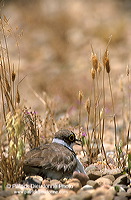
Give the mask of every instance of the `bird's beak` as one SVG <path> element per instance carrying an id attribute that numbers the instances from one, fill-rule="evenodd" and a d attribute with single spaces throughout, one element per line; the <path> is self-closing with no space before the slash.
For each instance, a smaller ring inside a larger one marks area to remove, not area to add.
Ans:
<path id="1" fill-rule="evenodd" d="M 75 144 L 80 145 L 82 145 L 82 141 L 78 139 L 76 139 L 75 142 Z"/>

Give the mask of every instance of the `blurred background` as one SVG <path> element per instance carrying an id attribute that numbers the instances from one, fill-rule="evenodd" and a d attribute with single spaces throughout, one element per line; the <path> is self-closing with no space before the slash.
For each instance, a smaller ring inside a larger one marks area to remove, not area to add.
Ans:
<path id="1" fill-rule="evenodd" d="M 1 2 L 1 12 L 9 21 L 13 29 L 20 47 L 20 79 L 25 77 L 20 86 L 20 92 L 22 104 L 31 107 L 44 117 L 44 106 L 40 100 L 40 97 L 44 99 L 45 91 L 54 103 L 54 109 L 57 116 L 59 116 L 66 112 L 70 113 L 72 115 L 76 115 L 76 111 L 78 106 L 78 94 L 79 90 L 83 91 L 84 99 L 88 98 L 91 94 L 92 81 L 90 73 L 91 66 L 91 44 L 92 44 L 95 52 L 101 60 L 110 36 L 112 35 L 112 39 L 109 48 L 111 67 L 112 82 L 114 86 L 113 91 L 115 95 L 116 104 L 120 104 L 120 79 L 124 79 L 126 75 L 126 67 L 131 61 L 131 1 L 129 0 L 78 0 L 32 0 L 28 1 L 24 0 L 6 0 Z M 15 44 L 15 40 L 9 36 L 8 41 L 12 63 L 17 66 L 18 62 L 18 50 Z"/>

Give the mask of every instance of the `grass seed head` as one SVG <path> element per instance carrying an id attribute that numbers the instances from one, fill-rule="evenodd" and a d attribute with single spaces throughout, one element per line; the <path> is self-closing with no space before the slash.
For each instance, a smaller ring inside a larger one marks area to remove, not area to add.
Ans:
<path id="1" fill-rule="evenodd" d="M 110 64 L 108 56 L 105 60 L 105 65 L 107 74 L 108 73 L 110 73 Z"/>
<path id="2" fill-rule="evenodd" d="M 97 73 L 98 65 L 98 59 L 96 54 L 92 54 L 92 58 L 90 59 L 92 59 L 92 63 L 93 67 Z"/>
<path id="3" fill-rule="evenodd" d="M 110 73 L 110 68 L 109 55 L 108 50 L 106 50 L 103 57 L 103 64 L 106 69 L 106 72 L 109 73 Z"/>
<path id="4" fill-rule="evenodd" d="M 91 71 L 92 78 L 94 81 L 96 73 L 94 68 L 92 68 Z"/>
<path id="5" fill-rule="evenodd" d="M 108 56 L 108 50 L 106 48 L 106 50 L 103 57 L 103 66 L 106 67 L 106 59 Z"/>
<path id="6" fill-rule="evenodd" d="M 130 72 L 129 65 L 127 65 L 126 71 L 126 75 L 129 76 Z"/>
<path id="7" fill-rule="evenodd" d="M 79 97 L 80 103 L 82 101 L 83 95 L 82 91 L 79 91 Z"/>
<path id="8" fill-rule="evenodd" d="M 100 118 L 101 120 L 104 119 L 104 109 L 102 108 L 100 112 Z"/>
<path id="9" fill-rule="evenodd" d="M 98 64 L 98 69 L 97 70 L 99 74 L 100 74 L 100 73 L 102 70 L 102 66 L 100 62 Z"/>
<path id="10" fill-rule="evenodd" d="M 14 82 L 16 77 L 16 74 L 13 70 L 12 72 L 12 82 Z"/>
<path id="11" fill-rule="evenodd" d="M 89 97 L 86 101 L 85 107 L 88 113 L 89 114 L 90 114 L 91 102 L 90 98 Z"/>
<path id="12" fill-rule="evenodd" d="M 16 101 L 19 105 L 20 101 L 20 94 L 17 86 L 16 100 Z"/>

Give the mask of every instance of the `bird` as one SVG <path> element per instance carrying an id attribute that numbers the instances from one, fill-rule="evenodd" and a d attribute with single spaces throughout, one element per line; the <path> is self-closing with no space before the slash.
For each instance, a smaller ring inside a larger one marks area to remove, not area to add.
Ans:
<path id="1" fill-rule="evenodd" d="M 84 167 L 78 158 L 76 154 L 73 149 L 73 145 L 75 144 L 79 144 L 80 140 L 76 139 L 75 133 L 67 129 L 61 129 L 55 133 L 52 143 L 46 144 L 44 144 L 38 147 L 32 149 L 26 154 L 23 167 L 24 171 L 27 176 L 32 176 L 36 175 L 40 176 L 45 179 L 47 178 L 60 180 L 61 179 L 67 178 L 67 179 L 72 177 L 74 172 L 77 171 L 75 172 L 86 174 Z"/>

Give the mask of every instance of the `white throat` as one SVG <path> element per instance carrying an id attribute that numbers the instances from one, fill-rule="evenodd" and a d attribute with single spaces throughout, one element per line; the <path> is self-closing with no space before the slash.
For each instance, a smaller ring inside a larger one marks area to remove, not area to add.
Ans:
<path id="1" fill-rule="evenodd" d="M 74 145 L 69 146 L 71 145 L 69 145 L 64 141 L 60 139 L 56 138 L 54 138 L 52 142 L 52 143 L 56 143 L 61 144 L 64 146 L 65 146 L 70 150 L 72 151 L 73 150 L 72 147 Z"/>

